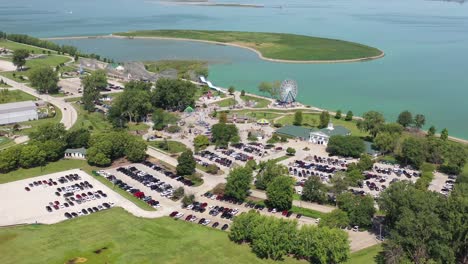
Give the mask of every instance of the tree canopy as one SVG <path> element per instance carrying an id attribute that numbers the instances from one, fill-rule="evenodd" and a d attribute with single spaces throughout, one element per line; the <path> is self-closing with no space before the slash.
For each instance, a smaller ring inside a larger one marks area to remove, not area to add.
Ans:
<path id="1" fill-rule="evenodd" d="M 22 68 L 26 63 L 26 58 L 29 57 L 29 51 L 25 49 L 15 49 L 13 53 L 12 62 L 17 68 L 18 69 L 22 69 Z"/>
<path id="2" fill-rule="evenodd" d="M 57 73 L 53 71 L 53 69 L 49 67 L 44 66 L 31 69 L 29 77 L 32 86 L 36 88 L 39 93 L 45 93 L 52 94 L 58 92 L 58 86 L 57 86 L 59 79 Z"/>
<path id="3" fill-rule="evenodd" d="M 241 201 L 245 200 L 249 193 L 251 183 L 253 179 L 252 169 L 248 167 L 237 167 L 230 171 L 229 176 L 228 174 L 227 181 L 225 191 L 225 195 L 229 196 Z"/>
<path id="4" fill-rule="evenodd" d="M 85 76 L 81 81 L 83 88 L 83 94 L 82 101 L 84 105 L 85 110 L 94 111 L 95 107 L 95 101 L 99 100 L 100 91 L 107 87 L 107 73 L 103 70 L 96 70 L 89 75 Z"/>
<path id="5" fill-rule="evenodd" d="M 188 106 L 194 106 L 194 98 L 197 87 L 192 83 L 187 81 L 179 80 L 175 80 L 164 78 L 160 78 L 156 83 L 156 87 L 152 94 L 152 103 L 156 106 L 168 110 L 173 110 L 182 111 Z"/>
<path id="6" fill-rule="evenodd" d="M 348 136 L 336 135 L 330 137 L 326 150 L 328 152 L 332 155 L 336 155 L 348 157 L 353 157 L 357 158 L 364 152 L 365 148 L 364 142 L 361 138 L 354 136 Z"/>
<path id="7" fill-rule="evenodd" d="M 370 111 L 365 113 L 364 112 L 363 119 L 358 121 L 357 123 L 357 127 L 362 131 L 364 131 L 368 132 L 374 137 L 376 136 L 380 129 L 385 123 L 385 119 L 381 113 L 374 111 Z"/>
<path id="8" fill-rule="evenodd" d="M 266 190 L 267 200 L 268 205 L 273 208 L 277 208 L 279 210 L 287 210 L 292 207 L 292 203 L 294 192 L 294 181 L 288 176 L 278 176 L 271 181 L 268 185 Z"/>
<path id="9" fill-rule="evenodd" d="M 193 156 L 193 152 L 189 149 L 186 150 L 177 158 L 178 164 L 176 168 L 178 174 L 182 176 L 191 175 L 195 173 L 196 167 L 196 162 Z"/>

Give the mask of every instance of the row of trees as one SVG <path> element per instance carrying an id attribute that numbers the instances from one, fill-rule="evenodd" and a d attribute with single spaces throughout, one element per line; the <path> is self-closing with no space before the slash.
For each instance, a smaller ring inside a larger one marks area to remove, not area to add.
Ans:
<path id="1" fill-rule="evenodd" d="M 360 137 L 354 136 L 349 136 L 335 135 L 330 137 L 327 146 L 326 151 L 332 155 L 357 158 L 361 156 L 361 155 L 365 150 L 365 146 L 364 142 Z"/>
<path id="2" fill-rule="evenodd" d="M 285 220 L 272 217 L 263 216 L 253 210 L 249 212 L 241 214 L 234 219 L 229 236 L 231 240 L 237 243 L 250 243 L 253 252 L 260 258 L 269 258 L 275 260 L 282 260 L 284 256 L 292 254 L 299 259 L 305 259 L 311 263 L 341 263 L 346 261 L 349 257 L 350 248 L 347 234 L 343 231 L 338 229 L 331 229 L 327 227 L 320 228 L 306 225 L 298 229 L 297 221 Z"/>
<path id="3" fill-rule="evenodd" d="M 328 111 L 322 111 L 319 117 L 319 123 L 318 128 L 323 128 L 327 127 L 330 122 L 330 115 Z M 294 116 L 293 125 L 297 126 L 301 126 L 303 123 L 303 115 L 302 111 L 299 110 L 295 112 Z M 345 118 L 346 121 L 351 121 L 353 118 L 353 113 L 349 110 Z M 341 119 L 341 109 L 336 112 L 335 118 L 337 119 Z"/>
<path id="4" fill-rule="evenodd" d="M 4 32 L 0 31 L 0 38 L 5 39 L 16 42 L 34 46 L 42 48 L 56 51 L 60 54 L 68 54 L 75 57 L 75 60 L 78 60 L 78 57 L 82 57 L 93 58 L 99 60 L 101 59 L 100 56 L 93 53 L 89 54 L 79 52 L 77 48 L 73 46 L 67 45 L 59 45 L 53 42 L 33 37 L 28 35 L 22 34 L 8 34 Z M 104 58 L 103 60 L 110 62 L 114 60 L 106 59 Z"/>
<path id="5" fill-rule="evenodd" d="M 82 129 L 67 132 L 62 124 L 47 123 L 43 125 L 38 126 L 37 130 L 30 134 L 30 142 L 26 145 L 17 145 L 0 152 L 0 172 L 5 173 L 18 169 L 20 167 L 25 168 L 29 168 L 46 165 L 49 162 L 60 160 L 64 155 L 65 148 L 74 148 L 87 147 L 90 134 L 88 130 Z"/>

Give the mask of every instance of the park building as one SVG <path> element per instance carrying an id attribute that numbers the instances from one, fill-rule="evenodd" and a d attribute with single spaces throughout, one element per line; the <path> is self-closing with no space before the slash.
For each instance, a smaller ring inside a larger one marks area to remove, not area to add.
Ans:
<path id="1" fill-rule="evenodd" d="M 39 118 L 37 110 L 37 105 L 32 101 L 25 101 L 21 102 L 16 102 L 12 103 L 0 104 L 0 125 L 16 123 L 33 120 L 37 120 Z"/>
<path id="2" fill-rule="evenodd" d="M 78 148 L 76 149 L 66 149 L 65 151 L 64 158 L 73 159 L 85 159 L 86 157 L 86 149 L 84 148 Z"/>

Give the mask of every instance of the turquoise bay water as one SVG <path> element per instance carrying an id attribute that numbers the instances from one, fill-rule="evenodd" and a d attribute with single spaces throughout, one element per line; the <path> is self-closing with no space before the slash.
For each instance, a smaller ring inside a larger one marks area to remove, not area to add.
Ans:
<path id="1" fill-rule="evenodd" d="M 428 126 L 433 124 L 440 130 L 447 126 L 451 135 L 468 139 L 468 5 L 438 1 L 410 0 L 328 0 L 301 0 L 285 1 L 243 0 L 234 2 L 264 4 L 266 8 L 213 7 L 172 5 L 140 0 L 61 1 L 55 0 L 17 0 L 12 4 L 0 3 L 0 30 L 30 34 L 40 37 L 109 34 L 114 32 L 138 29 L 177 28 L 280 32 L 295 33 L 354 41 L 380 48 L 386 53 L 386 57 L 372 62 L 341 64 L 287 64 L 267 62 L 258 59 L 255 54 L 244 49 L 191 42 L 152 40 L 127 40 L 105 39 L 64 40 L 58 42 L 73 44 L 88 52 L 94 52 L 117 60 L 204 59 L 214 62 L 210 67 L 210 78 L 216 85 L 225 86 L 233 85 L 254 93 L 259 82 L 293 78 L 299 83 L 299 100 L 304 103 L 333 110 L 352 110 L 356 115 L 372 109 L 383 112 L 389 120 L 393 120 L 401 110 L 408 110 L 426 115 Z"/>

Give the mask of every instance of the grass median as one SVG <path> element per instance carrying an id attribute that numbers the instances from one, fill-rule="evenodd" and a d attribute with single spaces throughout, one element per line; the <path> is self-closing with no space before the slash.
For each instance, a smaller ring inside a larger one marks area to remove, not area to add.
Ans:
<path id="1" fill-rule="evenodd" d="M 304 208 L 296 206 L 291 206 L 293 207 L 289 210 L 292 212 L 296 214 L 301 214 L 304 216 L 316 219 L 321 218 L 326 214 L 324 213 L 306 208 Z"/>

